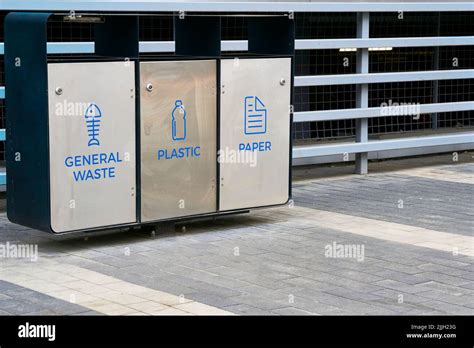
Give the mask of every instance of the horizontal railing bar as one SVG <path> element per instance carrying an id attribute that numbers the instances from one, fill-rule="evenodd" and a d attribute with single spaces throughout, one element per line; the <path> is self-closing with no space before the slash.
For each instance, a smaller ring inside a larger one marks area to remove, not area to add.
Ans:
<path id="1" fill-rule="evenodd" d="M 325 39 L 319 40 L 307 39 L 295 40 L 295 48 L 298 50 L 321 49 L 362 48 L 410 47 L 474 45 L 474 36 L 460 36 L 456 37 L 426 37 L 404 38 L 381 38 L 359 39 Z M 85 54 L 94 52 L 94 42 L 50 42 L 48 45 L 48 53 L 55 54 Z M 175 48 L 174 41 L 142 41 L 140 44 L 140 52 L 174 52 Z M 244 51 L 248 50 L 248 44 L 247 40 L 227 40 L 222 42 L 221 47 L 223 51 Z M 0 42 L 0 54 L 4 54 L 4 45 Z"/>
<path id="2" fill-rule="evenodd" d="M 293 117 L 294 122 L 323 121 L 368 118 L 394 116 L 406 115 L 406 113 L 402 113 L 399 111 L 412 110 L 407 107 L 405 109 L 401 109 L 389 104 L 385 107 L 358 108 L 317 111 L 295 112 Z M 474 101 L 470 101 L 466 102 L 441 103 L 429 104 L 424 104 L 414 105 L 415 110 L 420 114 L 424 114 L 446 112 L 465 111 L 474 110 Z M 414 113 L 404 117 L 415 117 Z"/>
<path id="3" fill-rule="evenodd" d="M 166 52 L 173 53 L 175 50 L 175 41 L 141 41 L 139 46 L 140 52 L 145 53 L 162 52 Z M 248 51 L 248 40 L 224 40 L 220 42 L 222 51 Z"/>
<path id="4" fill-rule="evenodd" d="M 53 54 L 89 54 L 94 53 L 94 42 L 47 42 L 47 52 Z"/>
<path id="5" fill-rule="evenodd" d="M 339 39 L 316 39 L 296 40 L 295 44 L 295 48 L 300 50 L 319 49 L 361 48 L 398 47 L 415 47 L 448 46 L 474 45 L 474 36 L 455 36 L 451 37 L 414 37 L 380 38 L 357 39 L 355 38 Z"/>
<path id="6" fill-rule="evenodd" d="M 120 1 L 98 0 L 93 1 L 85 0 L 70 1 L 66 0 L 3 0 L 0 6 L 0 10 L 31 11 L 68 11 L 72 9 L 76 11 L 129 12 L 166 12 L 173 11 L 222 12 L 286 12 L 290 11 L 297 12 L 385 12 L 412 11 L 416 12 L 473 11 L 472 3 L 465 1 L 426 2 L 400 1 L 385 2 L 351 1 L 338 2 L 306 0 L 294 1 L 270 1 L 266 0 L 250 1 L 163 1 L 137 0 L 124 0 Z"/>
<path id="7" fill-rule="evenodd" d="M 474 149 L 474 132 L 460 134 L 437 136 L 415 137 L 364 142 L 358 143 L 352 143 L 315 145 L 295 146 L 293 149 L 293 158 L 303 158 L 320 156 L 368 152 L 416 148 L 431 146 L 453 145 L 460 144 L 466 144 L 473 143 Z"/>
<path id="8" fill-rule="evenodd" d="M 461 70 L 448 70 L 426 71 L 401 72 L 389 73 L 355 74 L 324 75 L 314 76 L 299 76 L 295 77 L 295 87 L 310 86 L 336 85 L 355 84 L 364 84 L 377 83 L 396 82 L 421 81 L 444 80 L 474 78 L 474 69 L 463 69 Z"/>
<path id="9" fill-rule="evenodd" d="M 47 42 L 47 52 L 50 54 L 90 54 L 94 53 L 94 42 Z M 139 48 L 141 53 L 173 53 L 175 50 L 175 41 L 140 41 Z M 221 49 L 224 51 L 247 51 L 248 47 L 247 40 L 227 40 L 221 42 Z M 0 54 L 4 54 L 4 43 L 0 43 Z"/>

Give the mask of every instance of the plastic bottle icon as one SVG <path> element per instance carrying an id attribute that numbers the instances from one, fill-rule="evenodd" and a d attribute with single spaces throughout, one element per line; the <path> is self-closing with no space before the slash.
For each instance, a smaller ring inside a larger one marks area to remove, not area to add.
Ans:
<path id="1" fill-rule="evenodd" d="M 172 112 L 172 138 L 174 141 L 179 140 L 186 140 L 186 111 L 183 105 L 182 100 L 175 100 L 175 106 Z"/>

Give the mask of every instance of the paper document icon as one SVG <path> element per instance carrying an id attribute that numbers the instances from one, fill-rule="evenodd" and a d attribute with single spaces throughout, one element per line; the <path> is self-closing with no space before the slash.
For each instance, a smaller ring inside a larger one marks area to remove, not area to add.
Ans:
<path id="1" fill-rule="evenodd" d="M 267 127 L 267 110 L 265 106 L 261 100 L 256 96 L 246 96 L 245 99 L 244 104 L 245 134 L 265 134 Z"/>

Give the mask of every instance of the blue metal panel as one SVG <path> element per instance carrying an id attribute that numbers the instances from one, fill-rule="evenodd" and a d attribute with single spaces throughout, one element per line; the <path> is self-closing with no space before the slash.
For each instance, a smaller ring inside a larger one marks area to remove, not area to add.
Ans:
<path id="1" fill-rule="evenodd" d="M 6 185 L 6 173 L 0 173 L 0 185 Z"/>
<path id="2" fill-rule="evenodd" d="M 0 129 L 0 141 L 5 141 L 6 139 L 6 133 L 5 129 Z"/>
<path id="3" fill-rule="evenodd" d="M 5 19 L 5 80 L 8 87 L 6 91 L 6 129 L 7 133 L 6 142 L 6 158 L 8 174 L 7 179 L 7 210 L 8 218 L 13 222 L 47 231 L 50 229 L 49 222 L 50 213 L 49 194 L 48 110 L 47 85 L 46 25 L 50 14 L 46 13 L 9 13 Z"/>

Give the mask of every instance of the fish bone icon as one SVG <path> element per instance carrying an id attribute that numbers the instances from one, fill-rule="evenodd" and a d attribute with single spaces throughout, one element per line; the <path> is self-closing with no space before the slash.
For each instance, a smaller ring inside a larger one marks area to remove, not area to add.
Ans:
<path id="1" fill-rule="evenodd" d="M 90 104 L 86 110 L 85 115 L 87 131 L 89 139 L 88 146 L 100 146 L 99 136 L 101 117 L 102 117 L 102 113 L 99 107 L 95 104 Z"/>

